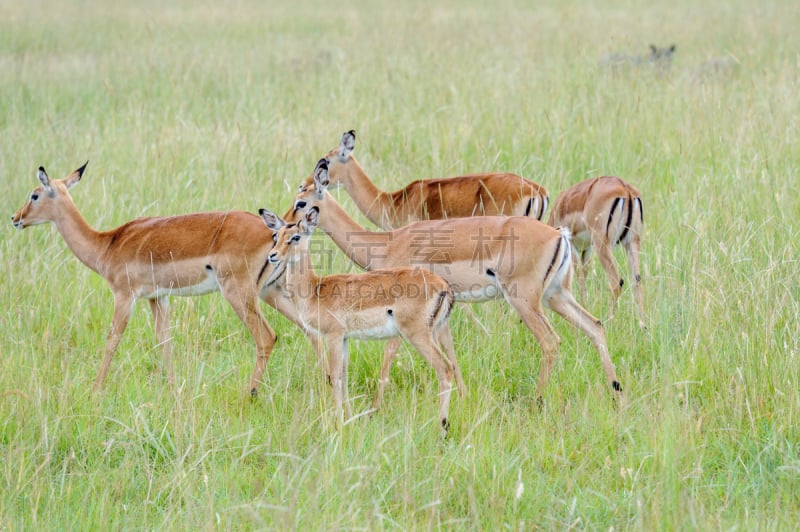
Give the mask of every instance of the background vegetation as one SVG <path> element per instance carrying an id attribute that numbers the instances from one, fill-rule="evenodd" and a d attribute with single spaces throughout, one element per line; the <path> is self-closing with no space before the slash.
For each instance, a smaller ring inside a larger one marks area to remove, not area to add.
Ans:
<path id="1" fill-rule="evenodd" d="M 545 185 L 554 197 L 569 184 L 600 173 L 622 175 L 641 189 L 645 200 L 644 279 L 649 331 L 639 332 L 629 291 L 607 329 L 609 346 L 629 401 L 616 410 L 595 353 L 586 339 L 553 314 L 563 345 L 542 413 L 532 403 L 541 354 L 530 333 L 502 302 L 456 309 L 452 322 L 469 394 L 453 401 L 451 437 L 442 442 L 436 429 L 435 377 L 414 352 L 403 350 L 381 413 L 333 430 L 330 399 L 309 346 L 298 330 L 272 309 L 264 309 L 279 336 L 260 399 L 251 402 L 245 392 L 255 349 L 246 330 L 220 296 L 172 300 L 178 391 L 165 385 L 147 307 L 137 307 L 101 395 L 90 395 L 111 315 L 112 299 L 102 279 L 79 264 L 51 226 L 0 232 L 0 529 L 433 528 L 794 529 L 800 506 L 800 385 L 798 145 L 800 5 L 791 1 L 551 2 L 256 2 L 0 1 L 0 210 L 9 215 L 25 202 L 40 164 L 58 178 L 91 159 L 74 199 L 93 227 L 112 228 L 133 217 L 219 209 L 287 208 L 298 183 L 349 128 L 358 130 L 357 154 L 364 168 L 387 190 L 413 179 L 495 169 L 516 172 Z M 365 411 L 376 383 L 382 344 L 354 345 L 349 382 L 356 411 Z M 661 75 L 646 66 L 612 74 L 597 65 L 606 53 L 646 54 L 648 44 L 678 44 L 671 70 Z M 603 317 L 610 295 L 596 263 L 586 307 Z M 707 59 L 733 57 L 735 68 L 699 77 L 695 69 Z M 350 268 L 336 250 L 333 272 Z"/>

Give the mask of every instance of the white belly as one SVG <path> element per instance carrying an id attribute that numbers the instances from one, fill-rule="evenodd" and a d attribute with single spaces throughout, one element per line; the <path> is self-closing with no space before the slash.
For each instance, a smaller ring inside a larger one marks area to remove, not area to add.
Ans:
<path id="1" fill-rule="evenodd" d="M 489 285 L 475 287 L 465 291 L 454 292 L 455 300 L 461 302 L 482 302 L 497 299 L 503 296 L 498 286 L 489 284 Z"/>
<path id="2" fill-rule="evenodd" d="M 351 338 L 367 340 L 372 339 L 385 339 L 395 337 L 399 335 L 399 333 L 394 319 L 390 318 L 381 326 L 360 330 L 347 331 L 345 338 Z"/>
<path id="3" fill-rule="evenodd" d="M 157 287 L 155 291 L 150 293 L 144 294 L 141 297 L 148 299 L 154 299 L 167 296 L 196 296 L 214 292 L 219 290 L 219 285 L 214 275 L 210 274 L 201 282 L 191 286 L 175 287 Z"/>

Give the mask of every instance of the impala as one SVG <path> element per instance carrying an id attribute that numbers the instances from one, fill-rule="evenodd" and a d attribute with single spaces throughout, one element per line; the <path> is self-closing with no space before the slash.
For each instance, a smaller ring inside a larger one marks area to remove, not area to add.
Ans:
<path id="1" fill-rule="evenodd" d="M 348 343 L 349 338 L 378 339 L 402 337 L 414 346 L 435 370 L 439 383 L 439 420 L 445 433 L 453 378 L 459 390 L 463 394 L 464 384 L 456 361 L 451 334 L 447 320 L 453 303 L 453 294 L 447 282 L 439 276 L 422 268 L 401 268 L 379 269 L 359 274 L 344 274 L 319 277 L 315 274 L 309 252 L 309 239 L 317 224 L 319 209 L 311 208 L 294 224 L 287 224 L 277 215 L 264 209 L 258 211 L 265 224 L 277 234 L 275 246 L 268 257 L 273 269 L 270 280 L 285 275 L 284 285 L 298 311 L 305 329 L 325 338 L 329 355 L 329 374 L 333 390 L 337 419 L 341 421 L 343 402 L 349 418 L 350 410 L 347 387 Z M 392 360 L 384 361 L 374 406 L 376 410 L 380 407 L 385 383 L 384 372 L 388 373 Z"/>
<path id="2" fill-rule="evenodd" d="M 253 214 L 239 211 L 198 213 L 179 216 L 138 218 L 110 231 L 95 231 L 82 217 L 68 191 L 79 182 L 86 168 L 86 163 L 63 179 L 50 179 L 42 166 L 38 172 L 39 185 L 34 189 L 26 203 L 12 217 L 13 226 L 21 230 L 28 226 L 52 222 L 79 260 L 106 280 L 114 295 L 114 312 L 101 366 L 94 384 L 95 391 L 101 388 L 136 299 L 147 299 L 154 318 L 156 337 L 162 348 L 168 380 L 173 385 L 172 346 L 169 331 L 168 296 L 191 296 L 220 291 L 250 331 L 257 346 L 257 357 L 250 384 L 251 395 L 255 395 L 277 337 L 264 319 L 258 305 L 259 296 L 297 323 L 293 308 L 276 285 L 266 283 L 267 256 L 273 244 L 272 235 L 265 231 L 261 220 Z M 320 358 L 319 345 L 312 339 L 313 344 Z"/>
<path id="3" fill-rule="evenodd" d="M 641 329 L 646 327 L 643 307 L 639 256 L 640 250 L 640 241 L 643 225 L 643 213 L 642 200 L 639 191 L 619 177 L 605 176 L 590 179 L 572 186 L 559 195 L 550 213 L 549 222 L 553 227 L 565 226 L 571 231 L 573 245 L 578 252 L 573 255 L 582 299 L 586 302 L 586 269 L 593 248 L 607 274 L 613 295 L 611 312 L 613 316 L 616 303 L 624 283 L 618 272 L 613 255 L 613 246 L 621 243 L 625 248 L 634 282 L 633 290 Z"/>
<path id="4" fill-rule="evenodd" d="M 366 270 L 404 266 L 421 266 L 437 273 L 450 283 L 457 301 L 480 302 L 503 297 L 518 313 L 541 345 L 543 356 L 538 382 L 537 401 L 541 401 L 561 340 L 542 311 L 543 305 L 555 311 L 588 336 L 598 352 L 606 376 L 617 396 L 621 397 L 621 387 L 608 351 L 604 332 L 601 323 L 576 302 L 570 290 L 572 272 L 570 244 L 567 230 L 560 231 L 529 217 L 501 217 L 465 218 L 436 221 L 422 221 L 388 232 L 369 232 L 354 221 L 327 192 L 329 180 L 325 159 L 319 161 L 314 173 L 314 184 L 301 188 L 294 205 L 285 218 L 293 220 L 315 206 L 320 210 L 318 224 L 355 263 Z"/>
<path id="5" fill-rule="evenodd" d="M 353 155 L 355 144 L 355 131 L 351 130 L 342 135 L 340 146 L 330 151 L 325 158 L 328 163 L 330 186 L 343 186 L 361 211 L 374 223 L 385 230 L 403 226 L 410 222 L 429 219 L 435 220 L 476 216 L 509 215 L 529 216 L 542 220 L 548 205 L 548 194 L 544 187 L 512 173 L 486 173 L 438 179 L 417 180 L 400 190 L 389 192 L 381 191 L 366 174 Z M 311 185 L 313 177 L 304 184 Z"/>

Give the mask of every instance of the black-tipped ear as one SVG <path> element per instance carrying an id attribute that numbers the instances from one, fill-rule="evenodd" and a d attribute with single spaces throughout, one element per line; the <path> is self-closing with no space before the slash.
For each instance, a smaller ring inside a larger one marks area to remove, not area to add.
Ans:
<path id="1" fill-rule="evenodd" d="M 321 194 L 326 190 L 330 182 L 328 172 L 328 163 L 326 159 L 321 159 L 317 164 L 314 173 L 314 182 L 316 191 Z"/>
<path id="2" fill-rule="evenodd" d="M 258 212 L 262 220 L 269 229 L 276 232 L 282 227 L 286 225 L 282 218 L 276 214 L 266 209 L 261 208 Z"/>
<path id="3" fill-rule="evenodd" d="M 49 177 L 46 172 L 43 166 L 39 166 L 37 177 L 39 181 L 46 190 L 50 191 L 51 189 Z"/>
<path id="4" fill-rule="evenodd" d="M 344 133 L 343 133 L 340 145 L 339 157 L 342 159 L 346 159 L 353 152 L 355 145 L 355 130 L 350 130 Z"/>
<path id="5" fill-rule="evenodd" d="M 301 229 L 307 234 L 312 233 L 317 226 L 318 222 L 319 209 L 317 206 L 313 206 L 312 208 L 308 210 L 302 220 Z"/>
<path id="6" fill-rule="evenodd" d="M 66 177 L 64 181 L 67 189 L 74 187 L 80 181 L 84 171 L 89 162 L 87 159 L 86 163 Z"/>

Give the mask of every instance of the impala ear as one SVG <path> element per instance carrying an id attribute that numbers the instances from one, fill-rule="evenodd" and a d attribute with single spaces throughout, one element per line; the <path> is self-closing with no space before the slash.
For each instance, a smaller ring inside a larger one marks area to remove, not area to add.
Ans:
<path id="1" fill-rule="evenodd" d="M 40 166 L 38 170 L 38 179 L 39 181 L 48 193 L 52 193 L 52 189 L 50 184 L 50 180 L 43 166 Z"/>
<path id="2" fill-rule="evenodd" d="M 343 134 L 341 139 L 339 153 L 339 157 L 342 162 L 344 162 L 349 158 L 353 151 L 355 146 L 355 130 L 349 130 Z"/>
<path id="3" fill-rule="evenodd" d="M 286 224 L 282 218 L 276 214 L 266 209 L 261 208 L 263 209 L 259 209 L 259 215 L 267 227 L 274 232 L 276 232 L 282 227 L 286 225 Z"/>
<path id="4" fill-rule="evenodd" d="M 65 184 L 68 190 L 77 184 L 78 184 L 89 161 L 87 160 L 81 167 L 77 169 L 65 179 Z"/>
<path id="5" fill-rule="evenodd" d="M 327 189 L 330 182 L 328 172 L 328 160 L 324 158 L 318 161 L 314 171 L 314 183 L 317 194 L 321 196 Z"/>
<path id="6" fill-rule="evenodd" d="M 316 205 L 306 212 L 305 216 L 301 220 L 299 224 L 300 229 L 306 234 L 311 234 L 317 226 L 318 222 L 319 209 Z"/>

